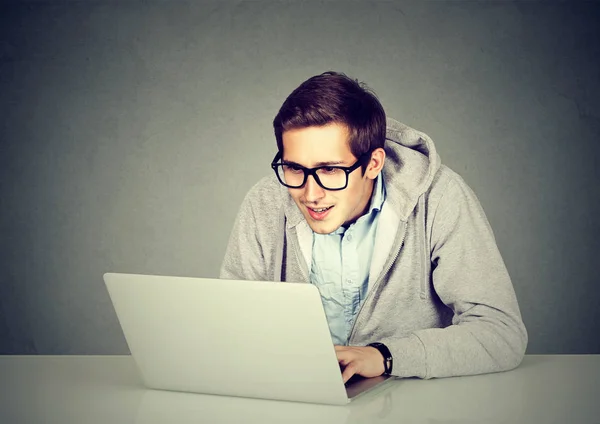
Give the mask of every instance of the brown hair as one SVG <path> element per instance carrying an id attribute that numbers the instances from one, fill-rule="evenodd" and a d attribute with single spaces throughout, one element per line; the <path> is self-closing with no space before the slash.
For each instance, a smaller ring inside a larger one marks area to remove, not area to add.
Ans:
<path id="1" fill-rule="evenodd" d="M 382 106 L 373 91 L 364 84 L 350 78 L 342 73 L 330 71 L 307 79 L 287 97 L 273 121 L 275 135 L 279 152 L 283 153 L 282 134 L 287 130 L 326 125 L 330 123 L 344 124 L 348 129 L 350 150 L 356 158 L 377 148 L 384 147 L 386 128 L 386 117 Z"/>

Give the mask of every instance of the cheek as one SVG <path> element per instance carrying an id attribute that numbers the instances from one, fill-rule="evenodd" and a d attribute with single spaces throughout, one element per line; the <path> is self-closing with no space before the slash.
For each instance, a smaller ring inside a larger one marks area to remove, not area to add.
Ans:
<path id="1" fill-rule="evenodd" d="M 351 182 L 353 183 L 349 185 L 346 191 L 345 196 L 346 202 L 354 207 L 356 203 L 359 203 L 362 196 L 363 186 L 360 179 L 358 179 Z"/>
<path id="2" fill-rule="evenodd" d="M 289 189 L 288 187 L 288 192 L 294 201 L 298 201 L 301 195 L 300 191 L 299 190 Z"/>
<path id="3" fill-rule="evenodd" d="M 361 181 L 359 181 L 351 187 L 347 194 L 346 201 L 347 207 L 352 214 L 360 211 L 358 210 L 363 208 L 363 202 L 366 195 L 366 185 L 361 183 Z"/>

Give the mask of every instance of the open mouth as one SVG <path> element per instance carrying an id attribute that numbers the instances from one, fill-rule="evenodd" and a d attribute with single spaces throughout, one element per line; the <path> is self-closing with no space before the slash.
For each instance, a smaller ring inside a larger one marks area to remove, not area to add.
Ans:
<path id="1" fill-rule="evenodd" d="M 318 220 L 321 220 L 325 218 L 333 207 L 334 206 L 328 206 L 330 207 L 318 208 L 313 208 L 307 207 L 307 210 L 312 219 Z"/>
<path id="2" fill-rule="evenodd" d="M 325 211 L 330 209 L 330 208 L 334 206 L 330 206 L 330 207 L 321 208 L 317 209 L 313 208 L 310 208 L 311 210 L 317 213 L 321 213 Z"/>

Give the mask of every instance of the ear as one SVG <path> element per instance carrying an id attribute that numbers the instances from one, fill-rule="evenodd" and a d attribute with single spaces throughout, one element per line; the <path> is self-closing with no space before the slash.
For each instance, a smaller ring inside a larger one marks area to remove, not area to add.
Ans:
<path id="1" fill-rule="evenodd" d="M 386 156 L 385 152 L 383 148 L 376 148 L 371 154 L 371 158 L 365 172 L 365 176 L 370 179 L 374 179 L 378 176 L 382 169 L 385 161 L 385 156 Z"/>

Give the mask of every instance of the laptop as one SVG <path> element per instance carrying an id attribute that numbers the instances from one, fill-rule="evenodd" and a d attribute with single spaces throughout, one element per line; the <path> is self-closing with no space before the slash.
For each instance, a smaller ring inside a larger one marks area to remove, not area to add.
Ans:
<path id="1" fill-rule="evenodd" d="M 354 377 L 344 385 L 318 289 L 312 284 L 258 281 L 247 281 L 115 273 L 106 273 L 103 278 L 131 353 L 144 383 L 148 388 L 173 391 L 339 405 L 345 404 L 393 379 L 386 375 L 372 378 Z"/>

